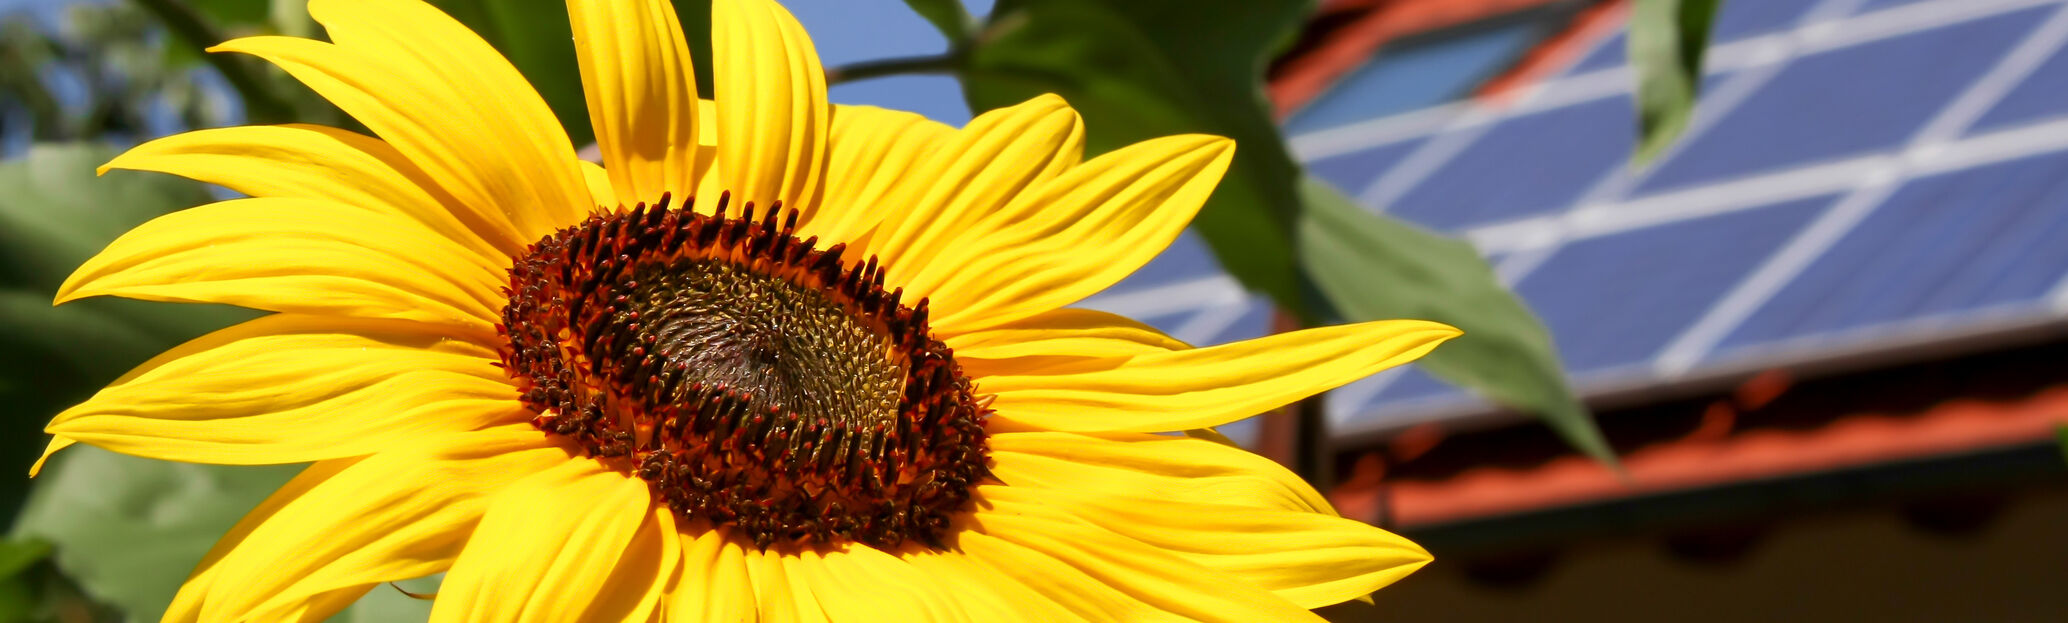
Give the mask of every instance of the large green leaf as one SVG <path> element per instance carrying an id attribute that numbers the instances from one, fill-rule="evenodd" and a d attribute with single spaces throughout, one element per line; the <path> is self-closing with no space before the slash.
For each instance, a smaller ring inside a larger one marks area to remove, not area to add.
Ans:
<path id="1" fill-rule="evenodd" d="M 42 538 L 54 544 L 57 564 L 93 597 L 120 607 L 130 620 L 158 620 L 191 569 L 232 524 L 299 470 L 296 466 L 228 467 L 165 462 L 126 456 L 83 446 L 63 451 L 49 473 L 41 477 L 13 532 L 17 535 Z"/>
<path id="2" fill-rule="evenodd" d="M 1632 13 L 1627 52 L 1638 78 L 1636 94 L 1640 128 L 1639 145 L 1634 158 L 1640 163 L 1650 161 L 1681 134 L 1692 115 L 1702 76 L 1702 61 L 1711 24 L 1721 0 L 1638 0 Z"/>
<path id="3" fill-rule="evenodd" d="M 1194 224 L 1228 272 L 1250 288 L 1267 293 L 1282 306 L 1318 320 L 1305 295 L 1291 240 L 1300 205 L 1294 183 L 1298 172 L 1270 116 L 1260 81 L 1270 54 L 1301 23 L 1312 3 L 1239 0 L 1102 2 L 1094 0 L 1029 0 L 998 3 L 984 33 L 968 53 L 961 73 L 971 109 L 981 111 L 1007 106 L 1048 91 L 1061 95 L 1085 116 L 1089 150 L 1101 152 L 1151 137 L 1199 131 L 1234 138 L 1239 146 L 1231 169 Z"/>
<path id="4" fill-rule="evenodd" d="M 34 145 L 25 156 L 0 164 L 0 234 L 0 353 L 0 453 L 0 499 L 0 508 L 18 536 L 36 536 L 53 545 L 56 565 L 33 584 L 38 610 L 88 608 L 75 596 L 78 591 L 119 607 L 135 619 L 153 618 L 207 547 L 261 496 L 279 484 L 281 471 L 175 465 L 116 456 L 88 448 L 68 449 L 44 477 L 32 482 L 24 474 L 47 440 L 40 427 L 57 411 L 85 398 L 121 373 L 162 350 L 255 313 L 221 306 L 162 304 L 94 298 L 53 308 L 51 295 L 71 270 L 128 229 L 160 214 L 208 202 L 212 198 L 202 185 L 164 175 L 119 171 L 96 177 L 93 170 L 116 152 L 104 145 L 82 143 Z M 29 505 L 16 515 L 24 487 L 34 486 Z"/>
<path id="5" fill-rule="evenodd" d="M 39 604 L 36 578 L 30 572 L 48 557 L 51 549 L 48 542 L 37 539 L 0 539 L 0 623 L 14 623 L 30 621 L 36 616 Z"/>
<path id="6" fill-rule="evenodd" d="M 211 197 L 201 185 L 163 175 L 121 171 L 97 178 L 93 170 L 116 152 L 96 144 L 40 144 L 32 147 L 25 156 L 0 164 L 0 210 L 0 353 L 0 427 L 0 473 L 24 474 L 46 440 L 40 428 L 57 411 L 82 399 L 132 366 L 180 342 L 254 314 L 221 306 L 157 304 L 97 298 L 52 308 L 52 295 L 70 271 L 127 229 L 166 212 L 207 202 Z M 0 478 L 0 518 L 12 518 L 29 483 L 22 478 Z"/>
<path id="7" fill-rule="evenodd" d="M 1596 459 L 1613 465 L 1614 456 L 1586 410 L 1567 387 L 1548 332 L 1517 296 L 1502 286 L 1470 244 L 1364 211 L 1328 184 L 1309 177 L 1300 186 L 1307 209 L 1299 228 L 1299 251 L 1316 284 L 1344 315 L 1352 319 L 1415 318 L 1444 322 L 1463 329 L 1464 335 L 1448 342 L 1420 360 L 1417 365 L 1443 379 L 1476 390 L 1501 403 L 1536 413 L 1573 445 Z"/>

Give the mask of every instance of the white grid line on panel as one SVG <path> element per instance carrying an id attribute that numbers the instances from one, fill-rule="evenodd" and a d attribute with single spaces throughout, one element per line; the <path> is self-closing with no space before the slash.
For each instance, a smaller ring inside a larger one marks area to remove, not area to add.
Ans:
<path id="1" fill-rule="evenodd" d="M 1100 293 L 1082 301 L 1079 306 L 1136 318 L 1156 317 L 1194 310 L 1225 301 L 1243 299 L 1243 289 L 1233 278 L 1224 274 L 1217 273 L 1211 276 L 1186 280 L 1132 291 Z"/>
<path id="2" fill-rule="evenodd" d="M 1206 304 L 1197 313 L 1175 328 L 1169 335 L 1183 342 L 1198 346 L 1204 346 L 1219 343 L 1218 337 L 1243 318 L 1259 302 L 1238 290 L 1230 290 L 1226 297 Z"/>
<path id="3" fill-rule="evenodd" d="M 1911 173 L 1913 158 L 1903 158 L 1873 169 L 1850 194 L 1822 215 L 1759 266 L 1692 325 L 1661 350 L 1653 369 L 1663 378 L 1683 376 L 1712 351 L 1717 344 L 1866 217 Z M 2048 57 L 2068 42 L 2068 9 L 2059 9 L 1915 134 L 1904 152 L 1928 154 L 1949 139 L 1956 136 L 1991 106 L 2004 97 Z"/>
<path id="4" fill-rule="evenodd" d="M 1795 29 L 1716 45 L 1705 53 L 1705 74 L 1715 74 L 1771 65 L 1799 57 L 1940 28 L 1957 23 L 2059 2 L 2055 0 L 1931 0 L 1848 17 L 1837 16 L 1845 10 L 1812 10 Z M 1529 87 L 1518 97 L 1498 104 L 1467 101 L 1314 131 L 1289 138 L 1293 153 L 1303 161 L 1354 152 L 1403 141 L 1468 129 L 1472 125 L 1497 123 L 1508 118 L 1629 93 L 1635 80 L 1627 65 L 1563 77 Z"/>
<path id="5" fill-rule="evenodd" d="M 1736 56 L 1769 59 L 1768 64 L 1731 76 L 1716 90 L 1702 97 L 1695 110 L 1696 115 L 1679 139 L 1653 161 L 1655 165 L 1668 159 L 1755 93 L 1785 66 L 1785 60 L 1795 57 L 1801 36 L 1760 38 L 1765 41 L 1737 48 L 1750 51 Z M 1558 237 L 1561 228 L 1552 227 L 1528 233 L 1537 237 L 1537 243 L 1496 263 L 1493 269 L 1502 283 L 1511 288 L 1550 258 L 1565 241 Z M 1657 166 L 1633 174 L 1630 167 L 1616 165 L 1587 189 L 1573 205 L 1580 206 L 1606 202 L 1623 196 Z M 1541 101 L 1533 102 L 1533 107 L 1545 109 L 1597 99 L 1593 96 L 1574 98 L 1564 93 L 1614 92 L 1621 87 L 1604 88 L 1601 77 L 1593 77 L 1583 87 L 1555 90 L 1539 100 L 1556 100 L 1556 104 Z M 1798 20 L 1798 24 L 1812 23 L 1824 17 L 1848 14 L 1865 0 L 1824 0 Z M 1361 388 L 1354 404 L 1362 406 L 1397 380 L 1396 375 L 1377 379 Z M 1627 68 L 1590 73 L 1606 75 L 1626 84 L 1632 78 Z M 1705 74 L 1715 72 L 1705 62 Z M 1479 246 L 1483 253 L 1493 251 L 1489 247 Z M 1383 206 L 1389 204 L 1367 202 L 1366 205 Z M 1796 28 L 1782 34 L 1799 33 Z M 1603 41 L 1612 41 L 1615 37 L 1603 37 Z"/>
<path id="6" fill-rule="evenodd" d="M 1966 169 L 2068 149 L 2068 118 L 2000 130 L 1952 142 L 1914 146 L 1895 155 L 1886 152 L 1827 162 L 1641 197 L 1621 202 L 1584 205 L 1567 212 L 1475 228 L 1463 234 L 1477 247 L 1489 253 L 1519 253 L 1568 244 L 1591 238 L 1681 221 L 1720 215 L 1779 203 L 1849 191 L 1872 172 L 1899 166 L 1907 179 Z"/>

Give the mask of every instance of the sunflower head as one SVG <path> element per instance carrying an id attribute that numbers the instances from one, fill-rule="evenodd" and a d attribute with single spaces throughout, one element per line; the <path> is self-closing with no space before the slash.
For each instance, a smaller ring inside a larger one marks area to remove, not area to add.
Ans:
<path id="1" fill-rule="evenodd" d="M 1055 95 L 984 113 L 959 130 L 905 112 L 828 104 L 819 60 L 798 22 L 769 0 L 713 1 L 714 94 L 698 94 L 688 49 L 669 0 L 567 0 L 601 166 L 582 161 L 537 92 L 479 37 L 420 0 L 311 0 L 309 10 L 331 41 L 252 36 L 215 48 L 268 59 L 355 117 L 376 136 L 305 124 L 204 130 L 144 143 L 106 166 L 181 174 L 251 196 L 172 213 L 132 230 L 77 270 L 57 294 L 234 304 L 276 313 L 200 338 L 157 357 L 50 422 L 51 453 L 78 442 L 161 460 L 311 465 L 232 529 L 184 584 L 166 620 L 296 620 L 326 617 L 382 583 L 443 573 L 434 620 L 1316 620 L 1306 609 L 1359 597 L 1425 564 L 1428 554 L 1400 537 L 1336 515 L 1317 491 L 1275 463 L 1234 447 L 1165 433 L 1223 425 L 1412 360 L 1458 332 L 1440 324 L 1401 320 L 1325 327 L 1198 349 L 1121 316 L 1068 306 L 1117 282 L 1164 249 L 1197 213 L 1234 156 L 1228 139 L 1194 134 L 1153 139 L 1085 159 L 1080 117 Z"/>
<path id="2" fill-rule="evenodd" d="M 936 547 L 986 467 L 982 408 L 950 350 L 929 332 L 925 299 L 906 307 L 900 290 L 887 291 L 874 257 L 858 267 L 842 264 L 839 247 L 822 250 L 796 236 L 798 213 L 773 207 L 758 214 L 751 204 L 729 216 L 726 194 L 711 214 L 671 209 L 666 195 L 655 205 L 596 214 L 531 246 L 511 271 L 511 297 L 498 328 L 508 341 L 500 353 L 539 429 L 574 440 L 591 456 L 621 465 L 653 485 L 655 493 L 684 520 L 701 519 L 732 528 L 756 544 L 857 542 L 894 549 L 910 537 Z"/>

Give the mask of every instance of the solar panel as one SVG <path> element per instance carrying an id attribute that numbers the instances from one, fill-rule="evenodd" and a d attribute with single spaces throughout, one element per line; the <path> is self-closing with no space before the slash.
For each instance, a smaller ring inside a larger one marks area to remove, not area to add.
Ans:
<path id="1" fill-rule="evenodd" d="M 1628 161 L 1635 137 L 1632 106 L 1627 98 L 1610 98 L 1518 116 L 1492 127 L 1443 167 L 1389 206 L 1395 215 L 1433 227 L 1452 229 L 1564 209 L 1605 172 Z"/>
<path id="2" fill-rule="evenodd" d="M 1802 362 L 1832 353 L 1873 352 L 1893 333 L 1922 342 L 2068 319 L 2068 225 L 2068 13 L 2061 0 L 1733 1 L 1723 3 L 1707 62 L 1704 97 L 1686 136 L 1649 170 L 1629 169 L 1631 76 L 1622 63 L 1622 34 L 1608 35 L 1571 67 L 1512 101 L 1448 103 L 1410 112 L 1346 116 L 1292 127 L 1294 149 L 1315 173 L 1342 186 L 1373 208 L 1466 237 L 1484 251 L 1551 328 L 1577 387 L 1587 393 Z M 1116 288 L 1087 303 L 1120 311 L 1156 311 L 1159 327 L 1192 329 L 1191 341 L 1223 341 L 1262 334 L 1266 322 L 1208 322 L 1214 309 L 1262 309 L 1206 260 L 1172 266 L 1152 288 Z M 1356 382 L 1335 393 L 1330 415 L 1341 433 L 1395 430 L 1434 418 L 1484 412 L 1489 405 L 1411 368 Z"/>
<path id="3" fill-rule="evenodd" d="M 1643 192 L 1679 187 L 1901 145 L 2031 30 L 2047 8 L 2034 8 L 1814 54 L 1790 62 L 1769 82 L 1718 121 L 1714 130 L 1691 139 L 1680 155 L 1664 163 L 1637 190 Z"/>

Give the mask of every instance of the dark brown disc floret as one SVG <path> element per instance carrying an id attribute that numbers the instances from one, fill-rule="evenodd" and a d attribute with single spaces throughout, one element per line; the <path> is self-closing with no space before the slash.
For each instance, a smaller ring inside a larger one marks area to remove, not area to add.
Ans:
<path id="1" fill-rule="evenodd" d="M 844 244 L 818 250 L 816 238 L 796 237 L 796 211 L 746 209 L 731 217 L 722 196 L 713 214 L 668 209 L 665 196 L 658 205 L 604 212 L 534 243 L 511 269 L 510 299 L 498 328 L 508 339 L 501 356 L 540 430 L 575 441 L 592 456 L 638 475 L 685 521 L 705 520 L 761 545 L 854 542 L 888 548 L 913 539 L 936 547 L 977 480 L 987 475 L 983 406 L 948 349 L 928 332 L 926 299 L 907 307 L 899 290 L 887 291 L 876 258 L 853 264 L 842 261 Z"/>

